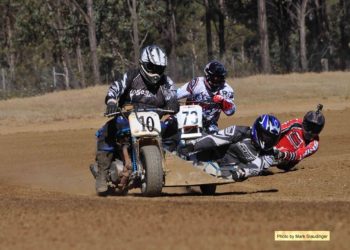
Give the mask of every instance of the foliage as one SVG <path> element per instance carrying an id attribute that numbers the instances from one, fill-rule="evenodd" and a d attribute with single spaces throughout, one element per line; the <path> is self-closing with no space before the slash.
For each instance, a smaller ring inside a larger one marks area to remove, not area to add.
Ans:
<path id="1" fill-rule="evenodd" d="M 87 0 L 0 0 L 0 98 L 33 95 L 58 89 L 75 88 L 93 85 L 92 58 L 89 36 L 89 23 L 82 11 L 87 13 Z M 206 14 L 204 0 L 189 1 L 181 0 L 136 0 L 137 22 L 137 32 L 139 36 L 139 47 L 151 44 L 157 44 L 164 48 L 169 56 L 175 58 L 177 66 L 174 76 L 176 81 L 187 81 L 193 76 L 202 74 L 202 70 L 207 62 Z M 219 1 L 207 0 L 210 7 L 213 54 L 214 59 L 222 60 L 228 69 L 230 76 L 244 76 L 260 73 L 259 56 L 259 42 L 257 10 L 256 0 L 224 1 L 224 9 L 220 9 Z M 339 70 L 348 70 L 350 66 L 350 3 L 344 0 L 309 0 L 305 21 L 308 71 Z M 133 39 L 134 25 L 128 3 L 133 1 L 109 0 L 94 1 L 93 6 L 95 20 L 96 46 L 102 83 L 108 83 L 134 65 L 135 46 Z M 284 73 L 300 71 L 300 53 L 298 27 L 293 17 L 293 6 L 302 0 L 266 0 L 268 31 L 272 73 Z M 224 32 L 225 48 L 225 57 L 220 56 L 220 32 Z M 224 31 L 218 28 L 220 12 L 224 14 Z M 68 74 L 67 78 L 58 74 L 54 83 L 53 68 L 56 72 Z M 82 86 L 83 76 L 87 81 Z"/>

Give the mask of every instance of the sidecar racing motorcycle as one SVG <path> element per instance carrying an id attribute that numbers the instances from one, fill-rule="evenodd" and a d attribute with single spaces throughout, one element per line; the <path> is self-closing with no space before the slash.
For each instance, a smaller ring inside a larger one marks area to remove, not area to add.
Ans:
<path id="1" fill-rule="evenodd" d="M 144 108 L 130 107 L 106 116 L 116 118 L 121 117 L 127 121 L 127 125 L 122 128 L 116 139 L 119 146 L 115 158 L 109 167 L 107 176 L 108 186 L 107 194 L 126 195 L 130 189 L 140 188 L 143 196 L 157 196 L 161 195 L 163 187 L 172 187 L 199 186 L 203 194 L 207 195 L 211 195 L 215 194 L 217 185 L 232 183 L 233 181 L 221 179 L 219 174 L 215 175 L 215 171 L 219 169 L 215 162 L 206 162 L 198 164 L 185 157 L 178 150 L 170 151 L 163 145 L 161 134 L 162 125 L 159 117 L 159 113 L 171 113 L 174 111 L 157 108 Z M 176 115 L 177 121 L 179 145 L 185 145 L 188 141 L 193 140 L 202 136 L 202 108 L 198 105 L 182 105 L 180 110 Z M 131 162 L 131 170 L 126 184 L 121 185 L 122 174 L 125 170 L 125 166 L 127 162 Z M 90 170 L 93 176 L 96 178 L 98 171 L 97 163 L 90 164 Z"/>

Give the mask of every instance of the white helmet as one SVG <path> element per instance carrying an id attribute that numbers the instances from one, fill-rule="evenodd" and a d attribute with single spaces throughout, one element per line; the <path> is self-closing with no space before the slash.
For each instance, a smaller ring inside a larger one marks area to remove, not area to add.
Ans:
<path id="1" fill-rule="evenodd" d="M 144 48 L 141 54 L 140 60 L 140 64 L 141 68 L 140 71 L 143 77 L 152 85 L 154 85 L 158 83 L 164 73 L 165 69 L 167 65 L 167 57 L 165 53 L 164 53 L 162 49 L 155 45 L 151 45 Z"/>

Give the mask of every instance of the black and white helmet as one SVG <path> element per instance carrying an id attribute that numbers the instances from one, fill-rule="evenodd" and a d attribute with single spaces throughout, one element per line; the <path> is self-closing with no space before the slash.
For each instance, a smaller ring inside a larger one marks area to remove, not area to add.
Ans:
<path id="1" fill-rule="evenodd" d="M 152 85 L 156 85 L 159 81 L 164 73 L 165 69 L 167 65 L 167 57 L 165 53 L 164 53 L 162 49 L 155 45 L 151 45 L 146 47 L 142 50 L 142 52 L 140 58 L 140 67 L 141 67 L 140 71 L 143 77 Z"/>

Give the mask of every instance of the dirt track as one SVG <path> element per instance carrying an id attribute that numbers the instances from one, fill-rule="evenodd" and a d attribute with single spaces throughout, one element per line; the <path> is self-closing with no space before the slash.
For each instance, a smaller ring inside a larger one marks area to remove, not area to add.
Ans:
<path id="1" fill-rule="evenodd" d="M 125 197 L 112 197 L 104 198 L 96 197 L 94 190 L 94 182 L 87 168 L 94 155 L 94 128 L 86 128 L 81 119 L 82 129 L 79 129 L 79 120 L 73 120 L 75 130 L 57 125 L 51 132 L 33 127 L 26 132 L 18 132 L 14 130 L 0 135 L 0 154 L 1 162 L 0 185 L 0 249 L 184 249 L 340 249 L 349 249 L 350 241 L 350 148 L 350 133 L 348 127 L 350 120 L 350 101 L 346 99 L 335 101 L 328 99 L 325 113 L 327 122 L 321 137 L 321 144 L 319 152 L 299 165 L 296 171 L 285 173 L 275 170 L 273 175 L 253 178 L 243 182 L 218 187 L 218 195 L 211 197 L 201 196 L 196 188 L 191 189 L 179 188 L 165 188 L 163 196 L 155 198 L 142 198 L 137 192 Z M 321 230 L 331 231 L 331 240 L 327 242 L 274 242 L 274 230 Z M 301 115 L 305 112 L 294 112 L 289 104 L 296 100 L 283 102 L 278 108 L 278 116 L 282 121 Z M 221 127 L 232 123 L 251 124 L 255 116 L 253 113 L 222 120 Z M 303 100 L 298 107 L 314 107 L 314 100 Z"/>

